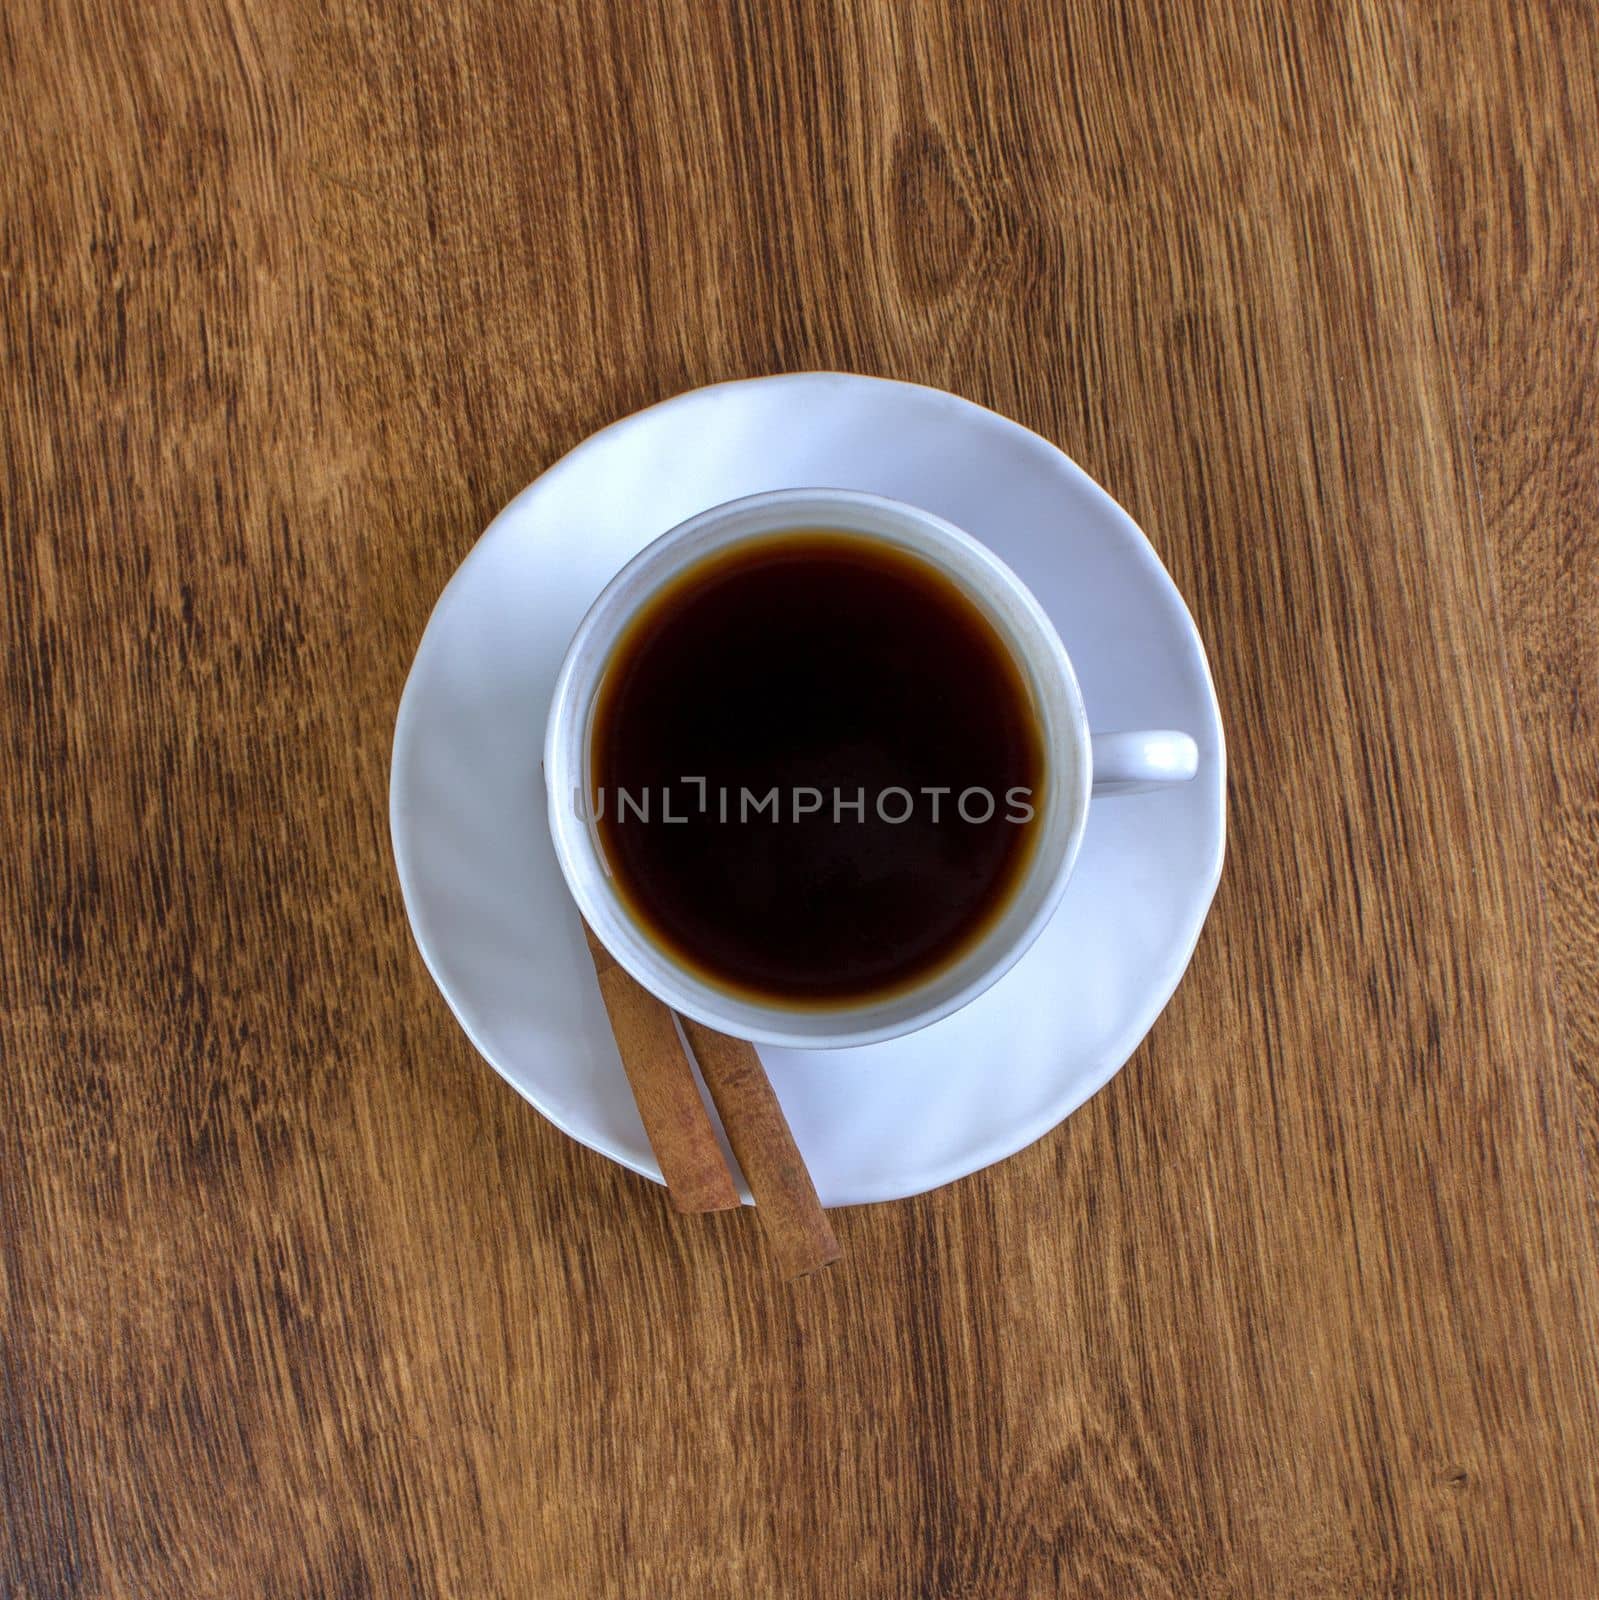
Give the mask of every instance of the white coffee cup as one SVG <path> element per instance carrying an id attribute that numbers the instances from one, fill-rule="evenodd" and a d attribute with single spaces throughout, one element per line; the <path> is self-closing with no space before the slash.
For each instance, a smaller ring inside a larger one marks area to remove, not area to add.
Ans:
<path id="1" fill-rule="evenodd" d="M 690 518 L 651 543 L 612 579 L 582 619 L 558 674 L 546 731 L 544 762 L 550 827 L 559 864 L 579 910 L 618 964 L 671 1007 L 722 1032 L 764 1043 L 814 1049 L 866 1044 L 909 1033 L 954 1012 L 988 988 L 1021 957 L 1045 926 L 1065 893 L 1086 825 L 1091 796 L 1128 794 L 1191 779 L 1197 770 L 1198 748 L 1188 734 L 1159 730 L 1091 735 L 1073 667 L 1052 623 L 1020 579 L 983 545 L 935 515 L 891 499 L 862 492 L 819 488 L 775 491 L 729 502 Z M 618 895 L 589 815 L 591 726 L 598 691 L 615 646 L 632 617 L 665 585 L 712 554 L 796 529 L 837 529 L 913 553 L 937 568 L 988 618 L 1026 675 L 1042 730 L 1047 768 L 1029 865 L 999 914 L 975 943 L 914 987 L 862 1002 L 785 1004 L 755 1000 L 712 984 L 655 942 Z"/>

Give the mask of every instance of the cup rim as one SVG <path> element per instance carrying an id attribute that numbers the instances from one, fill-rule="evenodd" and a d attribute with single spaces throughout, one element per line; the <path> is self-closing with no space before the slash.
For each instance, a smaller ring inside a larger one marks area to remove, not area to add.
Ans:
<path id="1" fill-rule="evenodd" d="M 872 1044 L 914 1032 L 960 1010 L 999 980 L 1035 941 L 1055 911 L 1074 867 L 1086 825 L 1091 779 L 1091 742 L 1084 703 L 1071 662 L 1050 619 L 1019 577 L 986 546 L 934 513 L 889 497 L 856 490 L 802 487 L 769 491 L 720 503 L 684 520 L 648 544 L 613 576 L 577 625 L 557 675 L 546 726 L 543 763 L 550 831 L 561 873 L 579 910 L 613 958 L 641 984 L 678 1012 L 726 1033 L 760 1043 L 812 1050 Z M 591 825 L 579 815 L 570 797 L 587 790 L 589 725 L 594 695 L 626 624 L 663 584 L 713 553 L 794 528 L 832 528 L 861 537 L 877 537 L 933 561 L 994 624 L 1028 677 L 1041 711 L 1050 785 L 1031 860 L 995 923 L 955 960 L 909 988 L 861 1003 L 785 1005 L 752 1000 L 710 984 L 657 944 L 616 893 Z"/>

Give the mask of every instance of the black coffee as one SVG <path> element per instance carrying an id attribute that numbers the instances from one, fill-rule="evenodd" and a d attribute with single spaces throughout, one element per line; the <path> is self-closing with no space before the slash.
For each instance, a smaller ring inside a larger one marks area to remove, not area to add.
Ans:
<path id="1" fill-rule="evenodd" d="M 920 559 L 840 532 L 786 532 L 708 559 L 657 594 L 616 644 L 596 702 L 590 777 L 600 843 L 622 896 L 656 937 L 708 981 L 751 998 L 797 1004 L 869 999 L 910 986 L 950 962 L 990 926 L 1028 861 L 1045 776 L 1041 736 L 1025 679 L 992 625 L 940 572 Z"/>

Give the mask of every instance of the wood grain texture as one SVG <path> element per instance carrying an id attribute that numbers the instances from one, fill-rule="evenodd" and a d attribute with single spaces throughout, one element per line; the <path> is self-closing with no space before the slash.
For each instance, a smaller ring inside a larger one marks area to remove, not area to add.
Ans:
<path id="1" fill-rule="evenodd" d="M 1577 1081 L 1591 1199 L 1599 1207 L 1599 742 L 1599 268 L 1594 261 L 1595 218 L 1599 216 L 1599 29 L 1590 10 L 1578 6 L 1480 7 L 1432 6 L 1418 18 L 1413 33 L 1424 151 L 1437 202 L 1444 273 L 1463 398 L 1471 423 L 1474 477 L 1505 626 L 1507 661 L 1518 712 L 1527 801 L 1545 894 L 1549 957 Z"/>
<path id="2" fill-rule="evenodd" d="M 0 537 L 5 565 L 0 892 L 0 1591 L 10 1596 L 1593 1594 L 1599 1584 L 1599 1276 L 1580 1129 L 1594 1130 L 1594 111 L 1592 10 L 1552 2 L 1473 18 L 1357 0 L 1346 6 L 748 0 L 347 9 L 226 0 L 30 0 L 0 10 Z M 411 948 L 387 852 L 384 797 L 392 711 L 429 606 L 483 524 L 538 469 L 613 416 L 714 378 L 824 366 L 950 386 L 1057 439 L 1141 520 L 1208 638 L 1232 753 L 1230 865 L 1189 978 L 1126 1071 L 1057 1132 L 1001 1167 L 916 1201 L 835 1214 L 844 1261 L 799 1285 L 774 1284 L 739 1216 L 673 1218 L 643 1183 L 557 1135 L 472 1055 Z"/>

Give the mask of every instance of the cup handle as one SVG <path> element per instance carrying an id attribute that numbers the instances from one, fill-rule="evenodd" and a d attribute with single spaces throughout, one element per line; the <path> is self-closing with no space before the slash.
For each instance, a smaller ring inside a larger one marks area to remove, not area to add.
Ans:
<path id="1" fill-rule="evenodd" d="M 1096 796 L 1128 795 L 1157 789 L 1193 779 L 1198 769 L 1198 750 L 1195 741 L 1185 733 L 1169 730 L 1141 730 L 1092 734 L 1092 793 Z"/>

